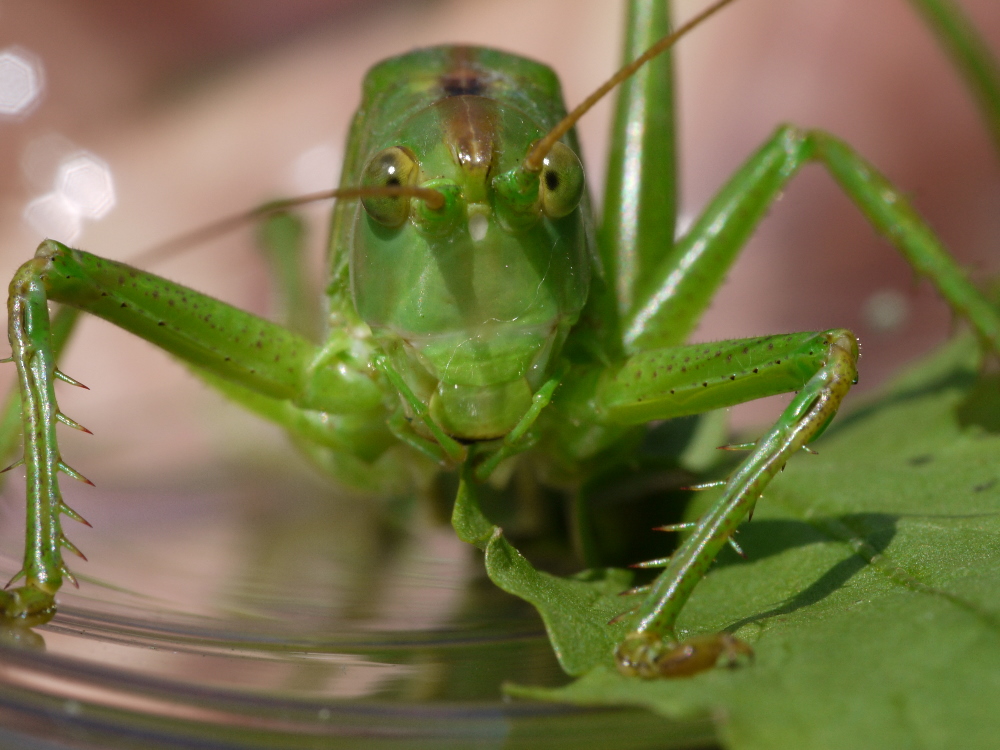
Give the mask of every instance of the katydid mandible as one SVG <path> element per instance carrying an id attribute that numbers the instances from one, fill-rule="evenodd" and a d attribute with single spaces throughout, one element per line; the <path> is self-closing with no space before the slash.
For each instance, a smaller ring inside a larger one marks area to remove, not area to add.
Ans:
<path id="1" fill-rule="evenodd" d="M 327 332 L 321 343 L 135 268 L 46 240 L 9 285 L 9 333 L 21 392 L 25 471 L 29 490 L 23 584 L 0 595 L 3 617 L 32 626 L 55 616 L 55 593 L 70 575 L 62 551 L 78 552 L 62 531 L 61 515 L 81 520 L 61 499 L 58 473 L 87 481 L 61 458 L 55 424 L 83 429 L 57 408 L 55 380 L 80 385 L 57 369 L 56 358 L 77 309 L 96 314 L 178 356 L 226 396 L 284 427 L 338 481 L 380 493 L 417 467 L 424 476 L 459 468 L 466 486 L 486 481 L 501 464 L 538 456 L 549 467 L 540 479 L 574 491 L 594 467 L 623 455 L 643 436 L 647 422 L 696 414 L 779 393 L 798 392 L 783 414 L 726 481 L 723 495 L 698 523 L 643 596 L 631 632 L 614 654 L 621 671 L 645 677 L 686 675 L 748 652 L 748 647 L 726 633 L 680 641 L 674 623 L 695 586 L 786 461 L 824 431 L 856 377 L 857 340 L 845 329 L 696 344 L 684 344 L 749 235 L 798 168 L 812 160 L 824 165 L 871 222 L 973 327 L 990 349 L 1000 350 L 1000 320 L 897 190 L 848 145 L 825 133 L 782 126 L 738 172 L 676 243 L 673 134 L 656 131 L 656 107 L 627 128 L 628 143 L 613 151 L 602 223 L 595 231 L 575 137 L 553 71 L 538 63 L 490 49 L 440 46 L 387 60 L 369 71 L 347 150 L 340 197 L 334 209 L 329 262 Z M 631 101 L 669 99 L 670 59 L 662 54 L 639 71 L 623 72 L 618 117 L 623 124 Z M 628 46 L 633 57 L 662 38 L 671 45 L 665 3 L 632 2 Z M 50 321 L 47 302 L 62 302 L 68 312 Z M 467 541 L 484 541 L 460 528 Z"/>

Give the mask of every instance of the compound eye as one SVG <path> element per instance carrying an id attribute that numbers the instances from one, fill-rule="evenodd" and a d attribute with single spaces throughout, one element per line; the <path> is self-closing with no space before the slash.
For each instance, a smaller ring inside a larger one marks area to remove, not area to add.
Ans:
<path id="1" fill-rule="evenodd" d="M 380 187 L 409 186 L 415 183 L 419 171 L 416 159 L 412 152 L 402 147 L 390 147 L 376 154 L 367 164 L 362 175 L 362 187 Z M 403 224 L 409 216 L 411 196 L 398 195 L 396 196 L 365 196 L 360 199 L 364 209 L 373 220 L 387 227 L 397 227 Z"/>
<path id="2" fill-rule="evenodd" d="M 571 213 L 579 204 L 584 190 L 584 176 L 582 164 L 572 149 L 560 142 L 556 142 L 548 155 L 544 158 L 540 179 L 540 195 L 543 212 L 550 218 L 561 218 Z"/>

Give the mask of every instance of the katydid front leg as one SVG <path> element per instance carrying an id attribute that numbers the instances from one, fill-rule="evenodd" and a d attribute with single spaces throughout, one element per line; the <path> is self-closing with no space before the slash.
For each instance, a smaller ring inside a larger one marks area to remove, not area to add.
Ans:
<path id="1" fill-rule="evenodd" d="M 684 676 L 711 667 L 719 656 L 733 658 L 750 650 L 728 634 L 679 642 L 674 624 L 689 596 L 744 517 L 748 516 L 768 482 L 783 468 L 788 459 L 824 430 L 857 377 L 858 342 L 848 330 L 837 329 L 817 334 L 801 334 L 662 349 L 638 355 L 600 386 L 598 395 L 613 420 L 643 422 L 651 412 L 680 416 L 793 389 L 801 389 L 771 430 L 757 442 L 752 453 L 728 479 L 724 493 L 671 558 L 646 595 L 638 611 L 636 628 L 617 649 L 616 658 L 621 671 L 643 677 Z"/>
<path id="2" fill-rule="evenodd" d="M 57 370 L 47 302 L 56 301 L 96 314 L 178 356 L 224 390 L 253 394 L 259 411 L 294 432 L 308 431 L 310 439 L 324 438 L 333 447 L 353 446 L 356 451 L 378 450 L 350 434 L 338 435 L 345 427 L 336 419 L 311 419 L 311 415 L 383 415 L 382 393 L 370 370 L 334 353 L 329 346 L 321 349 L 284 328 L 162 278 L 48 240 L 41 244 L 34 258 L 21 266 L 11 282 L 8 304 L 10 342 L 19 377 L 24 441 L 23 461 L 27 479 L 27 522 L 24 566 L 14 580 L 24 577 L 24 586 L 0 594 L 0 616 L 30 625 L 46 621 L 55 613 L 54 596 L 64 579 L 73 580 L 62 557 L 63 548 L 78 553 L 62 532 L 61 514 L 81 520 L 62 500 L 58 479 L 59 471 L 88 482 L 61 459 L 56 433 L 56 422 L 81 427 L 60 413 L 54 387 L 56 379 L 77 383 Z"/>

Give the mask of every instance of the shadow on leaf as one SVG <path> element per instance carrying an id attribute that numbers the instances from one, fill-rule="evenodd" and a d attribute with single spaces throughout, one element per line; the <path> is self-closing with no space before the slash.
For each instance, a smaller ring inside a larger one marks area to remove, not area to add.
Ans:
<path id="1" fill-rule="evenodd" d="M 741 528 L 741 542 L 752 560 L 758 560 L 813 543 L 834 541 L 848 545 L 855 553 L 836 564 L 805 589 L 774 608 L 744 618 L 733 623 L 727 630 L 732 632 L 748 624 L 787 614 L 819 602 L 845 585 L 852 577 L 870 564 L 875 557 L 885 552 L 896 533 L 897 515 L 877 513 L 860 513 L 834 517 L 813 519 L 809 521 L 767 520 Z M 739 564 L 744 562 L 729 550 L 724 558 L 721 554 L 717 565 Z"/>
<path id="2" fill-rule="evenodd" d="M 1000 434 L 1000 374 L 993 373 L 982 375 L 976 379 L 974 384 L 960 403 L 955 407 L 955 413 L 959 423 L 963 428 L 976 425 L 993 434 Z"/>

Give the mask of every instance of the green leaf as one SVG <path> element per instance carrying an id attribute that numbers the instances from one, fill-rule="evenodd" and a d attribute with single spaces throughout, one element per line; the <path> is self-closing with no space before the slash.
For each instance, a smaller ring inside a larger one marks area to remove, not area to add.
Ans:
<path id="1" fill-rule="evenodd" d="M 451 518 L 452 525 L 460 539 L 481 549 L 485 549 L 489 541 L 494 535 L 499 533 L 499 529 L 486 518 L 481 509 L 479 501 L 476 495 L 476 485 L 472 475 L 472 467 L 467 461 L 462 467 L 460 477 L 459 486 Z"/>
<path id="2" fill-rule="evenodd" d="M 541 614 L 560 664 L 569 675 L 581 675 L 609 653 L 629 629 L 625 623 L 608 623 L 625 608 L 619 593 L 628 588 L 632 575 L 630 571 L 612 570 L 586 571 L 575 578 L 561 578 L 537 571 L 503 536 L 501 529 L 490 522 L 481 511 L 471 467 L 468 463 L 463 467 L 451 522 L 460 539 L 484 550 L 487 575 L 497 586 L 532 603 Z"/>
<path id="3" fill-rule="evenodd" d="M 976 379 L 974 347 L 964 339 L 909 374 L 877 400 L 845 417 L 815 445 L 821 456 L 800 456 L 767 489 L 752 522 L 741 527 L 740 542 L 750 558 L 746 562 L 726 551 L 694 593 L 678 624 L 685 635 L 729 630 L 752 644 L 757 657 L 752 665 L 735 670 L 716 669 L 687 679 L 647 681 L 620 675 L 613 666 L 610 649 L 595 635 L 569 666 L 565 650 L 594 602 L 609 602 L 606 579 L 589 585 L 580 580 L 553 583 L 541 574 L 527 571 L 517 556 L 495 557 L 490 577 L 538 606 L 568 670 L 584 677 L 560 689 L 507 688 L 513 695 L 588 705 L 640 705 L 677 720 L 713 717 L 721 740 L 730 748 L 995 748 L 1000 734 L 1000 441 L 1000 377 Z M 605 626 L 605 643 L 616 641 L 620 632 Z M 592 586 L 590 603 L 577 586 Z"/>
<path id="4" fill-rule="evenodd" d="M 628 588 L 632 575 L 630 571 L 609 569 L 588 571 L 574 578 L 560 578 L 535 570 L 518 551 L 497 532 L 486 547 L 486 570 L 491 580 L 501 588 L 530 602 L 539 610 L 560 664 L 567 673 L 574 676 L 582 674 L 607 657 L 628 631 L 627 623 L 608 623 L 627 607 L 619 593 Z"/>

